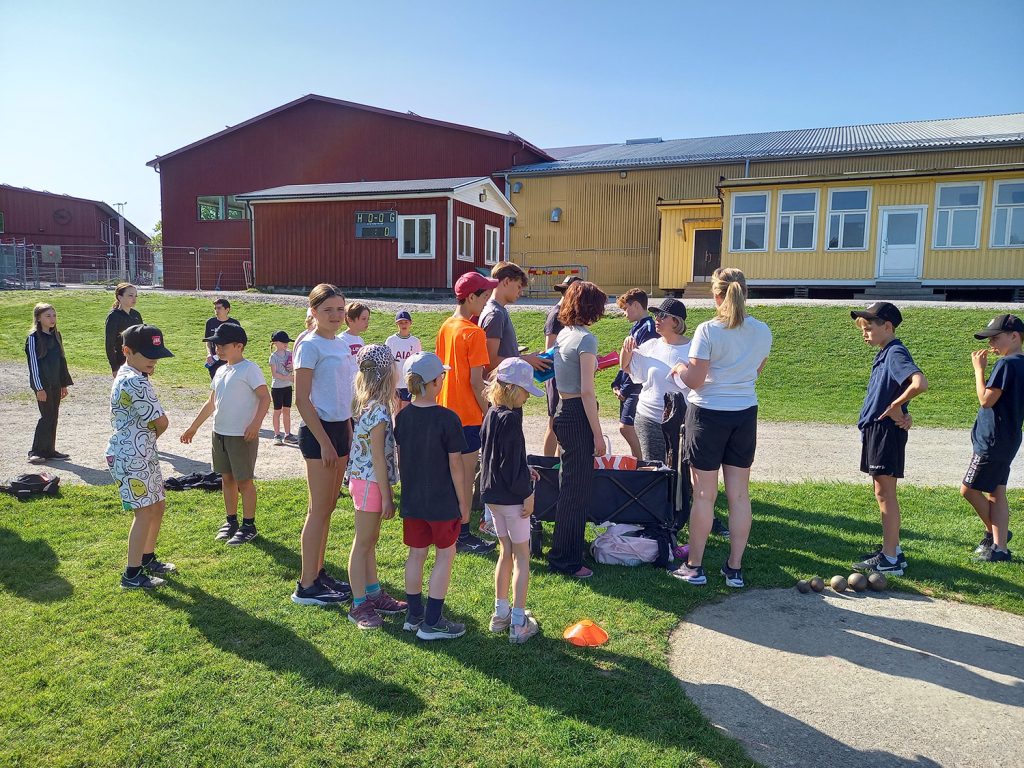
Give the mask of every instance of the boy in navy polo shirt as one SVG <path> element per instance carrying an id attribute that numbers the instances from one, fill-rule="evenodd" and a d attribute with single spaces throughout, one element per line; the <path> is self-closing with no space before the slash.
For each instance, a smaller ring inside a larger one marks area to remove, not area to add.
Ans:
<path id="1" fill-rule="evenodd" d="M 905 450 L 911 421 L 906 403 L 928 389 L 927 380 L 912 358 L 907 348 L 895 335 L 895 329 L 903 320 L 897 307 L 888 302 L 875 302 L 862 311 L 854 311 L 850 314 L 860 329 L 866 343 L 879 348 L 872 365 L 867 391 L 858 422 L 862 435 L 861 470 L 872 477 L 875 495 L 880 509 L 883 532 L 883 545 L 851 566 L 857 570 L 873 570 L 889 575 L 902 575 L 908 564 L 900 546 L 900 510 L 897 494 L 897 480 L 904 476 Z"/>
<path id="2" fill-rule="evenodd" d="M 620 402 L 619 431 L 629 446 L 632 455 L 638 459 L 642 458 L 640 443 L 635 430 L 634 422 L 642 384 L 633 382 L 626 370 L 620 370 L 610 386 Z M 624 311 L 627 319 L 633 323 L 628 336 L 635 338 L 637 348 L 648 340 L 658 338 L 653 318 L 648 311 L 648 297 L 645 291 L 634 287 L 616 299 L 617 306 Z"/>
<path id="3" fill-rule="evenodd" d="M 986 533 L 976 550 L 977 560 L 994 562 L 1009 561 L 1013 558 L 1007 547 L 1011 534 L 1008 529 L 1009 515 L 1006 487 L 1010 472 L 1010 465 L 1021 444 L 1024 421 L 1024 355 L 1022 351 L 1024 324 L 1016 315 L 1005 314 L 995 317 L 975 338 L 980 340 L 987 339 L 991 350 L 1001 357 L 996 362 L 986 384 L 985 378 L 988 350 L 978 350 L 972 353 L 976 390 L 980 406 L 972 432 L 973 456 L 961 488 L 961 494 L 972 505 L 986 527 Z"/>

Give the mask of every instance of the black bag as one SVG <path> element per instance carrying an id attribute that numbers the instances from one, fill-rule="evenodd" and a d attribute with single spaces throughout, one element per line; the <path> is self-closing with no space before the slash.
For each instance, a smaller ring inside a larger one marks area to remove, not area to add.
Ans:
<path id="1" fill-rule="evenodd" d="M 218 491 L 222 489 L 222 479 L 220 474 L 215 472 L 208 473 L 193 473 L 182 476 L 171 477 L 164 481 L 164 489 L 170 491 L 181 491 L 195 489 Z"/>
<path id="2" fill-rule="evenodd" d="M 58 496 L 60 477 L 44 473 L 40 474 L 21 474 L 8 485 L 0 485 L 0 491 L 14 496 L 23 501 L 30 499 L 33 495 Z"/>

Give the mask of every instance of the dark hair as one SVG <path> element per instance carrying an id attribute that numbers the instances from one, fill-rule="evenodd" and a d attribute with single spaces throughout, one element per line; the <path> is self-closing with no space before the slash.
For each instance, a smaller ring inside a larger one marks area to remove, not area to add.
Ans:
<path id="1" fill-rule="evenodd" d="M 225 298 L 222 297 L 215 300 L 214 303 L 215 306 L 219 305 L 226 309 L 230 309 L 230 302 Z"/>
<path id="2" fill-rule="evenodd" d="M 346 316 L 349 321 L 354 321 L 358 319 L 364 311 L 369 312 L 370 308 L 367 306 L 358 302 L 352 301 L 346 307 Z"/>
<path id="3" fill-rule="evenodd" d="M 339 297 L 344 301 L 344 296 L 340 289 L 334 285 L 325 283 L 321 283 L 314 287 L 308 296 L 309 308 L 316 308 L 326 300 L 333 297 Z"/>
<path id="4" fill-rule="evenodd" d="M 115 289 L 115 300 L 111 309 L 117 309 L 119 305 L 119 300 L 129 288 L 136 288 L 131 282 L 120 282 Z"/>
<path id="5" fill-rule="evenodd" d="M 644 309 L 648 309 L 648 296 L 646 292 L 638 288 L 634 288 L 629 290 L 617 298 L 616 303 L 619 308 L 625 310 L 627 304 L 634 302 L 639 303 Z"/>
<path id="6" fill-rule="evenodd" d="M 559 314 L 559 321 L 565 326 L 590 326 L 603 316 L 607 299 L 607 295 L 594 283 L 587 281 L 581 281 L 571 284 L 566 290 Z"/>
<path id="7" fill-rule="evenodd" d="M 471 295 L 477 297 L 485 293 L 489 293 L 491 289 L 485 288 L 478 290 L 473 292 Z M 463 305 L 468 297 L 462 298 L 457 298 L 458 305 Z"/>
<path id="8" fill-rule="evenodd" d="M 529 281 L 525 271 L 517 265 L 511 262 L 501 262 L 492 267 L 491 274 L 492 278 L 499 280 L 499 282 L 505 279 L 512 279 L 517 281 L 524 287 L 528 285 Z"/>

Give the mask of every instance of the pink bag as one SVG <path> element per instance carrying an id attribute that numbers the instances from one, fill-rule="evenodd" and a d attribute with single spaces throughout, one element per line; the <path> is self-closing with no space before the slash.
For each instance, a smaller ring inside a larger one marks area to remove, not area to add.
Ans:
<path id="1" fill-rule="evenodd" d="M 654 563 L 659 554 L 657 541 L 640 537 L 627 535 L 623 533 L 635 530 L 636 526 L 613 525 L 605 532 L 597 536 L 591 547 L 592 554 L 597 563 L 606 564 L 636 566 L 645 563 Z"/>

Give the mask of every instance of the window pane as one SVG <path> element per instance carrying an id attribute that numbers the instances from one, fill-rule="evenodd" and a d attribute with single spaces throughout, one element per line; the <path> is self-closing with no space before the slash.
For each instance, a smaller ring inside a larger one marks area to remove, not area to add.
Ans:
<path id="1" fill-rule="evenodd" d="M 863 248 L 865 244 L 865 214 L 847 214 L 843 222 L 842 241 L 842 248 Z"/>
<path id="2" fill-rule="evenodd" d="M 767 209 L 767 195 L 764 194 L 760 195 L 751 195 L 737 196 L 734 201 L 734 212 L 738 214 L 753 213 L 765 213 Z"/>
<path id="3" fill-rule="evenodd" d="M 734 216 L 732 231 L 732 240 L 731 249 L 735 251 L 741 250 L 741 237 L 742 219 Z"/>
<path id="4" fill-rule="evenodd" d="M 836 191 L 832 193 L 832 210 L 865 210 L 867 207 L 867 191 L 863 190 L 857 191 Z"/>
<path id="5" fill-rule="evenodd" d="M 792 248 L 810 248 L 814 247 L 813 238 L 814 219 L 813 216 L 802 215 L 793 217 L 793 229 Z"/>
<path id="6" fill-rule="evenodd" d="M 976 185 L 967 186 L 947 187 L 940 189 L 939 198 L 939 205 L 944 207 L 957 206 L 975 206 L 979 205 L 980 195 L 980 187 Z"/>
<path id="7" fill-rule="evenodd" d="M 762 250 L 765 246 L 765 221 L 764 217 L 749 217 L 746 221 L 746 226 L 744 244 L 744 248 L 750 250 Z"/>
<path id="8" fill-rule="evenodd" d="M 457 254 L 462 255 L 466 254 L 465 246 L 466 237 L 464 222 L 459 222 L 458 226 L 457 243 Z"/>
<path id="9" fill-rule="evenodd" d="M 790 246 L 789 238 L 790 224 L 791 217 L 787 216 L 783 216 L 780 221 L 778 247 L 784 249 L 789 248 Z"/>
<path id="10" fill-rule="evenodd" d="M 829 221 L 829 231 L 828 248 L 835 249 L 839 247 L 839 231 L 840 215 L 831 215 Z"/>
<path id="11" fill-rule="evenodd" d="M 911 245 L 916 244 L 917 240 L 918 219 L 919 213 L 892 213 L 887 216 L 886 237 L 889 245 Z"/>
<path id="12" fill-rule="evenodd" d="M 419 229 L 419 254 L 430 254 L 432 249 L 431 224 L 431 220 L 427 218 L 418 219 Z"/>
<path id="13" fill-rule="evenodd" d="M 1010 229 L 1009 244 L 1017 246 L 1024 245 L 1024 207 L 1020 208 L 1014 208 L 1010 213 L 1011 220 Z"/>
<path id="14" fill-rule="evenodd" d="M 938 247 L 945 247 L 948 243 L 948 236 L 949 218 L 950 212 L 945 210 L 939 210 L 937 218 L 936 225 L 935 242 Z"/>
<path id="15" fill-rule="evenodd" d="M 212 221 L 213 220 L 220 220 L 222 217 L 221 211 L 223 198 L 219 196 L 201 196 L 197 198 L 198 208 L 198 216 L 200 220 Z"/>
<path id="16" fill-rule="evenodd" d="M 1000 186 L 997 196 L 997 204 L 1003 205 L 1010 204 L 1024 204 L 1024 182 L 1020 183 L 1016 183 L 1004 184 Z"/>
<path id="17" fill-rule="evenodd" d="M 416 254 L 416 245 L 415 241 L 416 233 L 416 221 L 413 219 L 405 219 L 403 222 L 403 254 Z"/>
<path id="18" fill-rule="evenodd" d="M 975 238 L 978 212 L 975 208 L 965 210 L 957 210 L 952 212 L 952 231 L 950 239 L 950 245 L 956 247 L 976 247 Z"/>
<path id="19" fill-rule="evenodd" d="M 783 193 L 782 197 L 781 208 L 782 212 L 793 212 L 798 211 L 803 212 L 815 210 L 816 193 L 811 192 L 804 193 Z"/>

